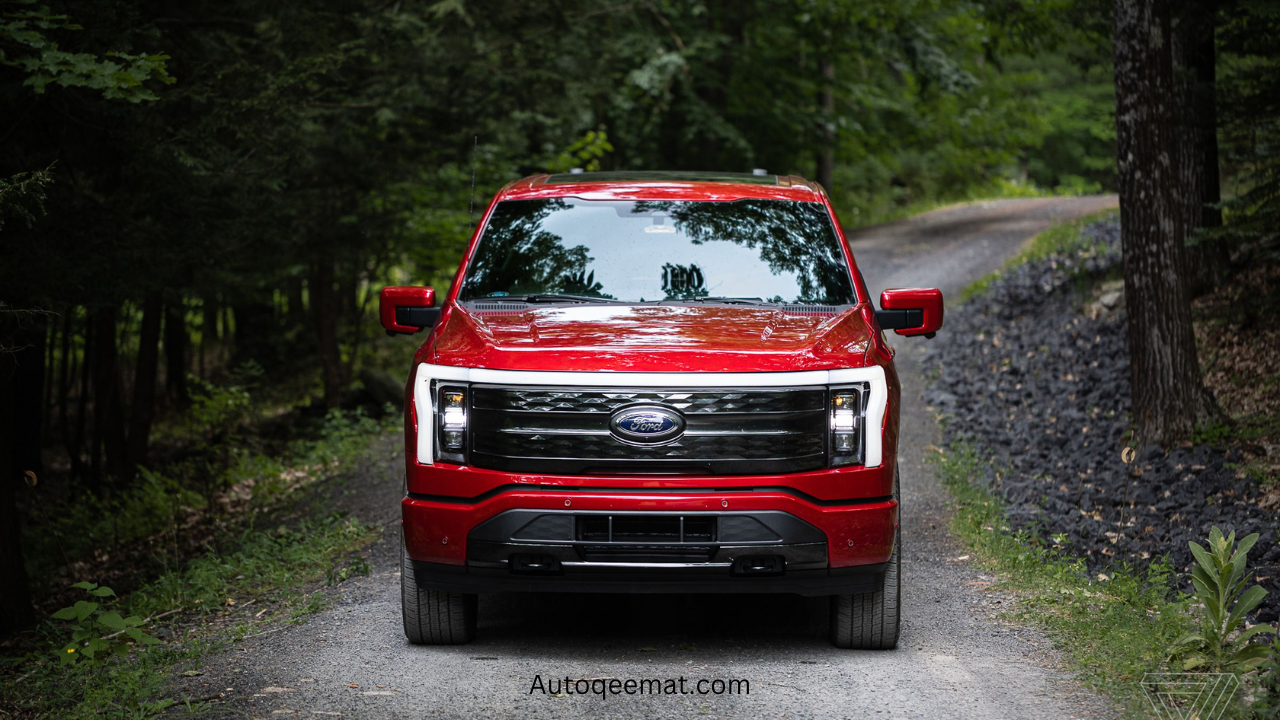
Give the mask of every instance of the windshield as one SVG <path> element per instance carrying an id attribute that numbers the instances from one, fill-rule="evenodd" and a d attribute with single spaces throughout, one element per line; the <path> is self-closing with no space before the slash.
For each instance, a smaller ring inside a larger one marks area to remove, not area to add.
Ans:
<path id="1" fill-rule="evenodd" d="M 756 299 L 765 302 L 834 305 L 856 304 L 856 297 L 845 258 L 826 208 L 821 203 L 756 199 L 733 201 L 589 201 L 572 198 L 503 201 L 495 207 L 464 278 L 459 297 L 462 301 L 486 298 L 568 295 L 626 302 Z"/>

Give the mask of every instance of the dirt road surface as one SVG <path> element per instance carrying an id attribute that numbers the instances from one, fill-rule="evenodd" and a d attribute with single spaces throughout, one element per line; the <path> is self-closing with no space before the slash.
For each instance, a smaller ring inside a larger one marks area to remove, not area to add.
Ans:
<path id="1" fill-rule="evenodd" d="M 923 461 L 927 447 L 938 439 L 935 419 L 919 398 L 923 383 L 917 364 L 929 347 L 926 339 L 897 339 L 903 389 L 902 458 L 904 569 L 903 627 L 899 649 L 886 652 L 840 651 L 827 643 L 827 599 L 792 596 L 647 596 L 507 594 L 481 597 L 478 640 L 458 647 L 417 647 L 407 644 L 401 629 L 397 559 L 398 509 L 403 470 L 394 437 L 385 442 L 385 460 L 347 483 L 339 502 L 362 520 L 386 527 L 371 555 L 371 576 L 348 581 L 332 590 L 331 607 L 298 626 L 285 625 L 239 643 L 206 663 L 204 676 L 178 681 L 176 691 L 198 697 L 221 691 L 227 697 L 211 711 L 252 717 L 447 718 L 563 717 L 938 718 L 1090 718 L 1115 716 L 1114 706 L 1078 685 L 1043 635 L 999 618 L 1008 599 L 984 589 L 988 580 L 964 560 L 965 552 L 948 533 L 947 495 Z M 852 249 L 875 297 L 884 287 L 937 286 L 952 300 L 965 285 L 997 267 L 1030 237 L 1055 222 L 1114 205 L 1114 196 L 993 201 L 946 209 L 851 234 Z M 689 694 L 607 696 L 551 693 L 563 679 L 681 679 Z M 698 680 L 748 680 L 750 693 L 698 694 Z"/>

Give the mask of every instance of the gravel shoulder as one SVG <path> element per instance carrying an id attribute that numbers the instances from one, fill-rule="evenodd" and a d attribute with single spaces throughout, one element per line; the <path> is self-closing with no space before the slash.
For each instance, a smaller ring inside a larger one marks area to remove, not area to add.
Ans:
<path id="1" fill-rule="evenodd" d="M 299 626 L 281 625 L 207 660 L 203 676 L 175 680 L 175 693 L 196 697 L 224 693 L 210 710 L 254 717 L 308 716 L 383 717 L 635 717 L 639 716 L 1053 718 L 1112 717 L 1116 707 L 1078 685 L 1042 634 L 999 619 L 1008 598 L 984 589 L 989 580 L 960 559 L 966 554 L 948 534 L 947 496 L 924 462 L 927 447 L 940 441 L 936 421 L 921 398 L 926 341 L 902 339 L 898 344 L 903 393 L 901 477 L 904 497 L 904 625 L 899 649 L 889 652 L 841 651 L 827 644 L 827 600 L 786 596 L 648 596 L 507 594 L 481 597 L 478 639 L 467 647 L 410 647 L 401 631 L 397 561 L 398 509 L 402 473 L 396 437 L 386 438 L 384 458 L 347 482 L 334 499 L 362 520 L 387 528 L 370 553 L 371 576 L 346 581 L 331 591 L 331 606 Z M 1068 219 L 1115 204 L 1114 197 L 995 201 L 941 210 L 898 223 L 856 231 L 850 240 L 872 292 L 895 286 L 940 286 L 949 297 L 1015 253 L 1025 240 L 1058 219 Z M 532 689 L 538 677 L 544 682 L 564 679 L 680 679 L 744 679 L 750 682 L 750 695 L 557 696 Z"/>

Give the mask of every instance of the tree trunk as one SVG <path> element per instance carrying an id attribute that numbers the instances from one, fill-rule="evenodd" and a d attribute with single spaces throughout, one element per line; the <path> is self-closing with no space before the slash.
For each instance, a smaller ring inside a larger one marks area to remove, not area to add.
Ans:
<path id="1" fill-rule="evenodd" d="M 279 330 L 275 320 L 273 293 L 270 289 L 254 288 L 245 291 L 245 295 L 232 306 L 234 317 L 234 349 L 232 354 L 234 366 L 239 366 L 249 362 L 256 362 L 267 368 L 277 367 L 277 349 L 282 346 L 276 340 Z"/>
<path id="2" fill-rule="evenodd" d="M 20 365 L 35 361 L 29 348 L 18 352 L 0 352 L 0 580 L 0 638 L 31 625 L 34 617 L 21 543 L 20 518 L 16 502 L 24 468 L 18 461 L 18 430 L 31 422 L 23 414 L 18 391 L 21 378 Z M 16 323 L 6 319 L 4 330 L 12 330 Z"/>
<path id="3" fill-rule="evenodd" d="M 325 403 L 327 408 L 335 408 L 340 404 L 342 386 L 341 379 L 341 362 L 337 336 L 338 303 L 334 285 L 334 263 L 331 255 L 323 253 L 313 268 L 313 278 L 310 284 L 311 304 L 314 312 L 318 346 L 321 361 Z"/>
<path id="4" fill-rule="evenodd" d="M 101 489 L 104 476 L 122 477 L 125 467 L 127 448 L 122 405 L 120 395 L 116 330 L 116 306 L 96 310 L 94 324 L 93 416 L 90 477 L 95 489 Z"/>
<path id="5" fill-rule="evenodd" d="M 75 327 L 74 322 L 75 308 L 68 308 L 63 318 L 63 323 L 60 352 L 60 364 L 58 390 L 58 409 L 59 433 L 71 467 L 72 478 L 78 480 L 82 478 L 84 473 L 83 463 L 80 452 L 80 439 L 72 433 L 69 404 L 72 379 L 76 372 L 77 366 L 72 360 L 74 352 L 72 338 Z"/>
<path id="6" fill-rule="evenodd" d="M 27 315 L 17 323 L 9 323 L 15 332 L 17 353 L 9 355 L 15 363 L 11 374 L 14 409 L 16 420 L 12 430 L 4 436 L 12 443 L 13 460 L 21 471 L 30 470 L 39 475 L 43 474 L 42 437 L 44 408 L 43 389 L 45 382 L 46 341 L 48 336 L 46 313 L 40 312 Z"/>
<path id="7" fill-rule="evenodd" d="M 150 431 L 155 413 L 157 374 L 159 362 L 159 345 L 163 309 L 162 298 L 160 292 L 152 292 L 144 299 L 138 351 L 128 433 L 128 452 L 123 475 L 124 481 L 132 480 L 139 466 L 146 465 Z"/>
<path id="8" fill-rule="evenodd" d="M 1165 0 L 1114 0 L 1114 27 L 1117 142 L 1124 274 L 1133 411 L 1139 446 L 1154 443 L 1168 446 L 1189 438 L 1198 421 L 1212 419 L 1212 401 L 1203 385 L 1193 333 L 1185 246 L 1186 218 L 1178 199 L 1179 135 L 1173 119 L 1175 115 L 1169 8 Z"/>
<path id="9" fill-rule="evenodd" d="M 81 363 L 77 404 L 77 421 L 74 445 L 77 453 L 82 453 L 87 439 L 88 403 L 92 379 L 92 373 L 96 363 L 96 351 L 94 347 L 95 325 L 93 316 L 86 307 L 86 321 L 83 335 L 85 347 Z M 93 481 L 92 464 L 95 460 L 97 450 L 90 444 L 90 463 L 89 474 L 85 475 L 83 471 L 77 476 L 78 480 L 90 479 L 91 485 Z"/>
<path id="10" fill-rule="evenodd" d="M 187 399 L 187 353 L 189 341 L 186 323 L 186 304 L 179 294 L 166 304 L 165 309 L 163 341 L 166 365 L 165 381 L 166 395 L 171 406 L 176 408 L 185 407 Z"/>
<path id="11" fill-rule="evenodd" d="M 1182 152 L 1179 156 L 1178 175 L 1182 195 L 1181 200 L 1188 236 L 1192 241 L 1187 255 L 1193 296 L 1210 291 L 1225 277 L 1230 261 L 1225 241 L 1195 236 L 1195 230 L 1216 228 L 1222 225 L 1221 210 L 1214 206 L 1221 201 L 1217 133 L 1216 96 L 1216 58 L 1215 35 L 1217 2 L 1185 3 L 1179 16 L 1174 19 L 1171 41 L 1175 84 L 1179 107 L 1178 130 Z"/>
<path id="12" fill-rule="evenodd" d="M 218 330 L 218 322 L 219 316 L 217 299 L 215 294 L 211 292 L 203 296 L 201 302 L 201 308 L 202 318 L 200 336 L 199 374 L 202 379 L 208 379 L 208 365 L 213 365 L 213 359 L 207 358 L 217 344 L 219 335 Z"/>
<path id="13" fill-rule="evenodd" d="M 304 279 L 300 276 L 287 278 L 286 285 L 287 311 L 290 327 L 303 327 L 308 323 L 304 299 Z"/>
<path id="14" fill-rule="evenodd" d="M 827 53 L 819 57 L 822 84 L 819 94 L 821 133 L 821 146 L 817 155 L 815 180 L 829 193 L 833 191 L 834 158 L 836 141 L 834 91 L 835 63 Z"/>

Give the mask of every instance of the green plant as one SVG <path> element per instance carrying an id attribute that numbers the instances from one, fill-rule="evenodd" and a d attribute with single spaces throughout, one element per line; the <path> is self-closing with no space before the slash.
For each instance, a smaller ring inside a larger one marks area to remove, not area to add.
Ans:
<path id="1" fill-rule="evenodd" d="M 952 530 L 967 546 L 971 561 L 996 574 L 992 587 L 1017 597 L 1017 603 L 1004 605 L 1012 618 L 1032 622 L 1046 629 L 1050 638 L 1063 649 L 1085 682 L 1103 691 L 1129 710 L 1129 716 L 1146 717 L 1147 701 L 1139 686 L 1142 676 L 1165 660 L 1165 648 L 1195 627 L 1186 610 L 1189 600 L 1178 597 L 1172 585 L 1173 569 L 1167 559 L 1155 558 L 1144 567 L 1121 565 L 1108 568 L 1105 574 L 1091 573 L 1084 559 L 1072 553 L 1064 535 L 1050 536 L 1051 543 L 1039 542 L 1024 530 L 1008 530 L 1004 501 L 983 487 L 982 475 L 1002 476 L 1012 470 L 992 462 L 990 456 L 967 443 L 954 443 L 929 457 L 956 510 Z"/>
<path id="2" fill-rule="evenodd" d="M 1259 667 L 1258 686 L 1257 691 L 1250 704 L 1250 715 L 1256 720 L 1280 720 L 1280 638 L 1273 638 L 1268 658 Z"/>
<path id="3" fill-rule="evenodd" d="M 1200 631 L 1187 634 L 1173 644 L 1169 658 L 1182 657 L 1184 671 L 1204 667 L 1217 671 L 1255 668 L 1267 660 L 1271 652 L 1269 646 L 1249 643 L 1251 639 L 1265 633 L 1276 634 L 1275 628 L 1267 624 L 1261 624 L 1236 632 L 1243 625 L 1246 615 L 1258 606 L 1267 593 L 1261 586 L 1245 587 L 1250 578 L 1246 573 L 1247 554 L 1260 537 L 1256 532 L 1242 539 L 1237 548 L 1234 531 L 1225 537 L 1215 525 L 1210 532 L 1208 550 L 1195 542 L 1188 543 L 1196 561 L 1192 570 L 1192 581 L 1200 608 Z"/>
<path id="4" fill-rule="evenodd" d="M 67 622 L 71 631 L 71 640 L 62 649 L 60 654 L 63 664 L 73 664 L 82 660 L 90 662 L 102 660 L 101 655 L 113 654 L 127 655 L 133 644 L 154 645 L 161 642 L 143 631 L 140 626 L 145 622 L 136 616 L 122 617 L 119 612 L 108 607 L 118 597 L 111 588 L 81 581 L 71 587 L 83 590 L 96 600 L 92 601 L 80 600 L 70 607 L 64 608 L 53 614 L 52 618 Z"/>
<path id="5" fill-rule="evenodd" d="M 350 563 L 343 567 L 332 567 L 327 572 L 327 583 L 331 586 L 344 582 L 352 577 L 361 576 L 367 577 L 370 573 L 371 569 L 370 564 L 362 557 L 356 556 L 351 559 Z"/>

